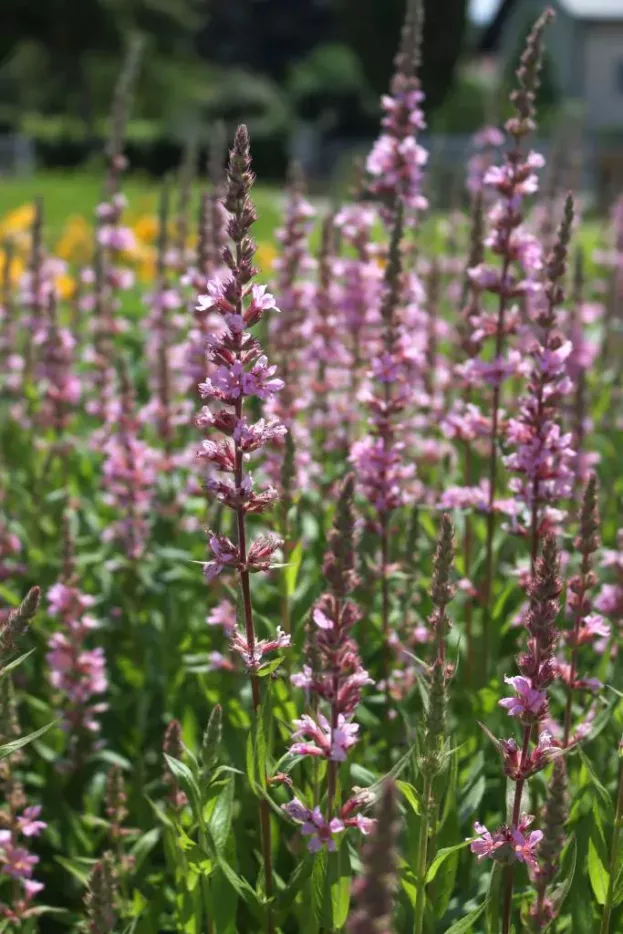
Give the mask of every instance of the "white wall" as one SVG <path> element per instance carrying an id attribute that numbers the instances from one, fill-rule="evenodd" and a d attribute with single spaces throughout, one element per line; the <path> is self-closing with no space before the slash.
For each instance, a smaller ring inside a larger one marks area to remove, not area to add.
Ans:
<path id="1" fill-rule="evenodd" d="M 577 66 L 584 68 L 584 82 L 587 126 L 592 129 L 623 128 L 623 22 L 618 24 L 588 24 L 584 27 L 585 33 L 584 61 Z"/>

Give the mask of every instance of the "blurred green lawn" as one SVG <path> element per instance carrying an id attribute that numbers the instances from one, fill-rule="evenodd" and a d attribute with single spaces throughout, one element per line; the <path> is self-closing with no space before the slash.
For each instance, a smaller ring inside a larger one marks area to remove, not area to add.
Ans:
<path id="1" fill-rule="evenodd" d="M 14 177 L 0 177 L 0 218 L 8 212 L 39 196 L 43 197 L 46 234 L 53 242 L 60 234 L 67 218 L 72 215 L 81 215 L 88 220 L 92 218 L 95 207 L 100 199 L 102 188 L 102 174 L 78 169 L 61 171 L 37 172 L 34 176 Z M 259 214 L 259 219 L 254 231 L 257 241 L 269 240 L 281 216 L 283 193 L 278 189 L 257 184 L 254 190 L 254 198 Z M 161 183 L 149 177 L 132 174 L 124 180 L 124 190 L 129 202 L 132 214 L 156 212 Z M 192 210 L 196 216 L 200 186 L 196 183 L 193 187 Z M 173 191 L 173 202 L 175 205 L 175 191 Z"/>
<path id="2" fill-rule="evenodd" d="M 37 172 L 34 176 L 0 178 L 0 217 L 38 196 L 44 199 L 46 237 L 52 242 L 58 238 L 68 217 L 80 214 L 89 221 L 93 216 L 94 209 L 100 198 L 102 187 L 102 173 L 77 168 L 73 170 Z M 254 232 L 257 242 L 271 241 L 275 229 L 281 221 L 284 193 L 284 187 L 255 184 L 253 195 L 259 216 Z M 158 194 L 162 183 L 146 175 L 131 174 L 124 180 L 124 190 L 128 198 L 132 216 L 143 213 L 156 213 Z M 603 226 L 599 220 L 591 219 L 582 223 L 581 231 L 575 238 L 576 245 L 581 244 L 586 254 L 588 275 L 593 273 L 591 257 L 596 246 L 602 242 Z M 438 232 L 434 232 L 439 215 L 433 218 L 429 216 L 424 225 L 425 250 L 443 250 L 443 241 Z M 200 186 L 193 185 L 192 212 L 196 216 Z"/>

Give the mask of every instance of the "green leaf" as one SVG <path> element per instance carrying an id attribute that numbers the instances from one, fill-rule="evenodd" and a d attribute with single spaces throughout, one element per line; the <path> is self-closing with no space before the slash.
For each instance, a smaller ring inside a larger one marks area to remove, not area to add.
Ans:
<path id="1" fill-rule="evenodd" d="M 0 746 L 0 761 L 42 736 L 53 726 L 59 722 L 58 718 L 45 726 L 25 736 Z"/>
<path id="2" fill-rule="evenodd" d="M 500 911 L 501 905 L 501 889 L 503 872 L 503 868 L 501 864 L 494 862 L 491 873 L 487 899 L 486 918 L 485 916 L 487 934 L 499 934 L 501 927 Z"/>
<path id="3" fill-rule="evenodd" d="M 295 591 L 298 576 L 301 565 L 304 552 L 303 545 L 303 541 L 299 540 L 289 557 L 289 561 L 284 570 L 286 585 L 286 589 L 288 598 L 292 597 Z"/>
<path id="4" fill-rule="evenodd" d="M 256 673 L 259 678 L 264 678 L 272 674 L 280 667 L 283 662 L 283 657 L 278 656 L 259 668 Z"/>
<path id="5" fill-rule="evenodd" d="M 456 853 L 468 846 L 472 838 L 471 838 L 456 845 L 444 848 L 438 851 L 428 870 L 425 880 L 427 884 L 434 880 L 439 870 L 445 861 L 451 854 Z"/>
<path id="6" fill-rule="evenodd" d="M 599 906 L 605 904 L 609 883 L 608 858 L 606 845 L 598 809 L 594 805 L 593 810 L 593 822 L 591 826 L 588 845 L 588 871 L 592 889 Z"/>
<path id="7" fill-rule="evenodd" d="M 31 650 L 23 654 L 10 662 L 4 666 L 0 670 L 0 679 L 23 663 L 30 655 L 32 655 L 35 649 L 31 649 Z"/>
<path id="8" fill-rule="evenodd" d="M 623 863 L 618 872 L 613 889 L 613 906 L 618 907 L 623 901 Z"/>
<path id="9" fill-rule="evenodd" d="M 278 905 L 281 910 L 287 909 L 294 901 L 296 897 L 312 874 L 315 858 L 312 854 L 306 853 L 302 860 L 300 860 L 295 870 L 291 875 L 286 885 L 278 895 L 277 900 Z"/>
<path id="10" fill-rule="evenodd" d="M 87 886 L 90 876 L 90 869 L 85 867 L 84 862 L 74 861 L 61 856 L 56 856 L 55 858 L 56 862 L 60 865 L 84 886 Z M 95 865 L 95 860 L 91 861 L 91 865 Z"/>
<path id="11" fill-rule="evenodd" d="M 330 931 L 339 930 L 344 924 L 347 918 L 350 901 L 351 875 L 350 860 L 347 847 L 344 843 L 335 853 L 327 853 L 324 849 L 318 855 L 313 867 L 312 878 L 314 909 L 319 923 Z"/>
<path id="12" fill-rule="evenodd" d="M 267 687 L 264 698 L 247 739 L 246 756 L 247 774 L 250 784 L 256 795 L 261 795 L 266 786 L 266 775 L 268 750 L 267 746 L 272 712 L 272 696 L 269 685 Z"/>
<path id="13" fill-rule="evenodd" d="M 213 810 L 209 820 L 209 826 L 214 844 L 218 852 L 225 848 L 230 831 L 232 818 L 234 798 L 234 784 L 233 779 L 229 779 L 226 784 L 218 796 Z"/>
<path id="14" fill-rule="evenodd" d="M 199 820 L 201 793 L 198 785 L 189 767 L 184 763 L 166 754 L 165 753 L 164 757 L 173 776 L 188 796 L 195 813 L 195 817 Z"/>
<path id="15" fill-rule="evenodd" d="M 133 845 L 130 852 L 134 859 L 135 867 L 136 872 L 160 840 L 161 835 L 161 831 L 159 827 L 154 827 L 142 835 Z"/>
<path id="16" fill-rule="evenodd" d="M 421 808 L 417 790 L 414 786 L 407 782 L 401 781 L 397 781 L 396 786 L 411 807 L 415 814 L 421 815 Z"/>
<path id="17" fill-rule="evenodd" d="M 613 810 L 612 803 L 612 799 L 609 793 L 600 780 L 595 772 L 591 762 L 582 748 L 578 746 L 578 752 L 583 765 L 587 772 L 591 780 L 592 784 L 605 806 L 608 814 Z"/>
<path id="18" fill-rule="evenodd" d="M 451 927 L 446 930 L 445 934 L 474 934 L 474 923 L 478 921 L 488 907 L 489 900 L 488 896 L 484 903 L 462 918 L 457 921 Z"/>
<path id="19" fill-rule="evenodd" d="M 560 884 L 555 893 L 554 900 L 556 907 L 556 915 L 558 915 L 563 904 L 570 890 L 573 880 L 575 872 L 577 855 L 577 843 L 575 834 L 572 834 L 562 854 L 561 865 L 557 880 Z"/>

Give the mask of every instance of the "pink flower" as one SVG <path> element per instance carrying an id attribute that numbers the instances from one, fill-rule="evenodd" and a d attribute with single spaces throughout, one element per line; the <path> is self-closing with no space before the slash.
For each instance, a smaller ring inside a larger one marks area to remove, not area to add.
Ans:
<path id="1" fill-rule="evenodd" d="M 537 719 L 544 710 L 547 703 L 547 698 L 546 694 L 533 688 L 528 678 L 522 676 L 504 677 L 505 682 L 511 685 L 516 692 L 516 697 L 502 699 L 498 703 L 508 711 L 509 715 L 523 720 L 530 721 Z"/>
<path id="2" fill-rule="evenodd" d="M 41 806 L 31 806 L 26 808 L 21 816 L 17 820 L 18 825 L 23 835 L 27 837 L 37 836 L 47 827 L 47 823 L 37 820 L 41 810 Z"/>
<path id="3" fill-rule="evenodd" d="M 30 853 L 23 847 L 14 847 L 10 845 L 4 848 L 0 854 L 0 860 L 3 864 L 2 871 L 13 878 L 17 879 L 28 878 L 31 876 L 34 868 L 39 862 L 39 857 Z"/>
<path id="4" fill-rule="evenodd" d="M 45 888 L 44 884 L 33 879 L 22 879 L 22 882 L 27 899 L 30 900 Z"/>
<path id="5" fill-rule="evenodd" d="M 538 865 L 536 851 L 538 845 L 543 838 L 543 833 L 538 830 L 533 831 L 525 835 L 518 829 L 512 830 L 513 847 L 516 858 L 527 865 L 532 869 L 536 869 Z"/>
<path id="6" fill-rule="evenodd" d="M 278 627 L 276 637 L 270 640 L 256 640 L 252 650 L 245 635 L 239 631 L 236 631 L 231 640 L 230 645 L 232 650 L 241 656 L 247 669 L 252 672 L 258 670 L 262 663 L 263 657 L 270 652 L 291 646 L 291 636 Z"/>
<path id="7" fill-rule="evenodd" d="M 206 619 L 208 625 L 217 627 L 221 627 L 227 636 L 231 636 L 236 627 L 237 623 L 236 607 L 230 600 L 224 599 L 211 610 Z"/>
<path id="8" fill-rule="evenodd" d="M 493 837 L 484 825 L 477 822 L 474 825 L 475 832 L 479 835 L 479 839 L 472 841 L 470 845 L 471 852 L 475 854 L 479 862 L 488 857 L 493 857 L 497 850 L 506 844 L 506 840 L 496 833 Z"/>

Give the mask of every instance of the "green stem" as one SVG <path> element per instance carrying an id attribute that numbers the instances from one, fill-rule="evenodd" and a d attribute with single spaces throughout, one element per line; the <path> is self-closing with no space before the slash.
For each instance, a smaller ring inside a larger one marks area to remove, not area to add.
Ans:
<path id="1" fill-rule="evenodd" d="M 610 858 L 608 890 L 601 920 L 600 934 L 609 934 L 614 897 L 614 888 L 616 880 L 616 870 L 619 853 L 621 833 L 623 826 L 623 760 L 619 768 L 619 777 L 617 799 Z"/>
<path id="2" fill-rule="evenodd" d="M 214 934 L 214 930 L 211 915 L 210 885 L 209 878 L 202 874 L 201 879 L 201 884 L 202 898 L 204 906 L 206 926 L 206 934 Z M 208 852 L 208 846 L 207 837 L 204 830 L 200 827 L 199 836 L 200 846 L 204 852 Z"/>
<path id="3" fill-rule="evenodd" d="M 423 798 L 423 812 L 421 820 L 418 848 L 416 880 L 417 885 L 414 926 L 413 930 L 414 934 L 422 934 L 423 930 L 426 899 L 426 884 L 428 845 L 428 837 L 430 825 L 431 805 L 431 779 L 427 776 L 425 780 Z"/>

